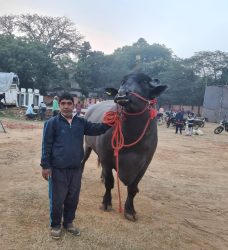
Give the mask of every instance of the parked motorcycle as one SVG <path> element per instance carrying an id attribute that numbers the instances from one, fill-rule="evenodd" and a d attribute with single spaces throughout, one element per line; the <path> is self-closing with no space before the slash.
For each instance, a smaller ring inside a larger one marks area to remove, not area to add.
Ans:
<path id="1" fill-rule="evenodd" d="M 205 118 L 203 117 L 197 117 L 197 115 L 194 119 L 194 126 L 197 126 L 203 128 L 205 124 Z"/>
<path id="2" fill-rule="evenodd" d="M 171 124 L 174 128 L 176 122 L 175 117 L 168 117 L 167 121 L 166 122 L 167 128 L 171 127 L 170 126 Z"/>
<path id="3" fill-rule="evenodd" d="M 228 121 L 224 120 L 222 120 L 217 128 L 215 128 L 214 133 L 216 134 L 220 134 L 224 129 L 227 133 L 228 131 Z"/>

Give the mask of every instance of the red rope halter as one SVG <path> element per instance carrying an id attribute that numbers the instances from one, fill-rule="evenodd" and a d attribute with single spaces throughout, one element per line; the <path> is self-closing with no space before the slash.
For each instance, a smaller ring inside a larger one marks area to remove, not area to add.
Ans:
<path id="1" fill-rule="evenodd" d="M 145 102 L 146 102 L 145 108 L 141 111 L 137 113 L 129 113 L 125 111 L 122 108 L 120 112 L 116 111 L 112 111 L 106 112 L 104 117 L 103 119 L 103 123 L 107 124 L 110 126 L 114 127 L 112 135 L 111 145 L 114 150 L 114 155 L 116 158 L 116 163 L 117 183 L 118 188 L 119 206 L 119 210 L 120 214 L 122 212 L 122 208 L 120 192 L 119 179 L 119 151 L 124 147 L 130 147 L 136 145 L 143 137 L 144 136 L 149 125 L 151 120 L 155 118 L 157 114 L 157 110 L 153 108 L 152 109 L 152 105 L 156 103 L 156 99 L 148 100 L 137 94 L 138 93 L 130 93 L 130 94 L 135 96 Z M 123 115 L 121 114 L 130 115 L 140 115 L 147 111 L 147 109 L 150 113 L 150 115 L 142 132 L 138 139 L 133 142 L 129 144 L 124 144 L 124 137 L 122 131 L 122 119 Z"/>

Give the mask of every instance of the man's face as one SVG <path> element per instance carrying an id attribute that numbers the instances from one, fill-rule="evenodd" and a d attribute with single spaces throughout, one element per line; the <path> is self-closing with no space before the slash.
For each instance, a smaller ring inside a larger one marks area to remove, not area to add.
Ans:
<path id="1" fill-rule="evenodd" d="M 61 113 L 66 117 L 72 117 L 72 113 L 74 108 L 74 105 L 72 101 L 70 100 L 62 99 L 64 100 L 61 100 L 59 104 L 60 110 Z"/>

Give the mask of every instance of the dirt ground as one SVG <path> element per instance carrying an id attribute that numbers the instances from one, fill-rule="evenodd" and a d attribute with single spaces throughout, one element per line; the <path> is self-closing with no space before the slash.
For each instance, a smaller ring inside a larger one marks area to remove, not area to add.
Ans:
<path id="1" fill-rule="evenodd" d="M 83 178 L 79 207 L 77 212 L 76 225 L 81 229 L 82 233 L 80 237 L 76 237 L 66 234 L 58 241 L 52 240 L 49 235 L 49 209 L 47 183 L 41 176 L 41 168 L 39 167 L 42 135 L 42 123 L 11 120 L 4 118 L 2 120 L 6 127 L 7 133 L 0 132 L 0 250 L 27 249 L 123 249 L 169 249 L 191 250 L 203 249 L 207 250 L 214 249 L 228 249 L 228 132 L 216 136 L 213 131 L 217 124 L 206 123 L 203 136 L 192 136 L 176 135 L 172 128 L 167 129 L 164 125 L 159 126 L 159 144 L 153 160 L 139 186 L 140 191 L 134 200 L 139 219 L 136 223 L 125 220 L 122 214 L 118 213 L 117 187 L 113 191 L 113 212 L 104 212 L 99 209 L 104 190 L 99 178 L 100 172 L 96 164 L 96 155 L 92 155 L 87 163 Z M 122 202 L 126 197 L 126 188 L 121 184 L 121 190 Z"/>

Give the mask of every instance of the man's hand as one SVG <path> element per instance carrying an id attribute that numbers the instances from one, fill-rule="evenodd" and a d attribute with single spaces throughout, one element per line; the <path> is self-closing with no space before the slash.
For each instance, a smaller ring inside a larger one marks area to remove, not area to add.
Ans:
<path id="1" fill-rule="evenodd" d="M 50 169 L 42 169 L 42 175 L 45 180 L 48 180 L 48 177 L 51 176 L 52 172 L 52 170 Z"/>

